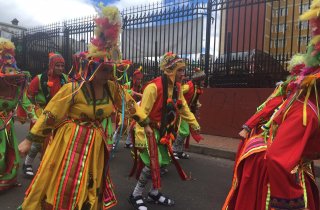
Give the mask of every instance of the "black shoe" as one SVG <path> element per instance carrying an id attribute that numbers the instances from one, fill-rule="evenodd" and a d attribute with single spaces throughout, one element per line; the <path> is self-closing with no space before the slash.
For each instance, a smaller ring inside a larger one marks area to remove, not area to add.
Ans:
<path id="1" fill-rule="evenodd" d="M 147 207 L 145 204 L 142 196 L 137 196 L 135 197 L 131 194 L 128 199 L 128 202 L 132 205 L 135 210 L 138 210 L 145 209 L 147 210 Z"/>
<path id="2" fill-rule="evenodd" d="M 190 156 L 187 154 L 183 152 L 174 152 L 173 154 L 176 160 L 177 159 L 190 159 Z"/>
<path id="3" fill-rule="evenodd" d="M 177 152 L 173 152 L 173 155 L 175 159 L 179 160 L 181 158 L 178 157 L 178 153 Z"/>
<path id="4" fill-rule="evenodd" d="M 34 173 L 33 170 L 32 165 L 29 165 L 23 164 L 22 168 L 24 176 L 27 178 L 32 178 L 34 177 Z"/>
<path id="5" fill-rule="evenodd" d="M 125 143 L 124 149 L 125 148 L 131 149 L 133 146 L 134 145 L 130 143 L 130 144 Z"/>
<path id="6" fill-rule="evenodd" d="M 160 168 L 160 175 L 162 176 L 168 173 L 169 172 L 167 168 Z"/>
<path id="7" fill-rule="evenodd" d="M 162 193 L 158 192 L 157 196 L 150 193 L 148 193 L 148 199 L 147 197 L 148 202 L 151 202 L 156 204 L 160 204 L 166 206 L 173 206 L 175 204 L 173 200 L 163 195 Z M 163 199 L 161 199 L 159 198 L 163 197 Z"/>

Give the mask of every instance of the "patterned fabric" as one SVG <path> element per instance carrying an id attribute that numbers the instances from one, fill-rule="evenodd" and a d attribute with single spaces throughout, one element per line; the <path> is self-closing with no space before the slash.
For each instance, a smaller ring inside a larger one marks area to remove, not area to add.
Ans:
<path id="1" fill-rule="evenodd" d="M 277 209 L 286 210 L 298 209 L 302 209 L 305 208 L 304 198 L 302 197 L 291 199 L 287 199 L 281 198 L 271 197 L 270 203 L 270 207 Z"/>
<path id="2" fill-rule="evenodd" d="M 29 101 L 26 102 L 27 98 L 23 97 L 26 78 L 25 74 L 16 74 L 12 75 L 1 75 L 0 78 L 0 145 L 0 191 L 6 190 L 16 185 L 17 172 L 20 160 L 20 157 L 18 149 L 18 145 L 13 123 L 13 113 L 20 102 L 21 107 L 27 112 L 30 118 L 34 118 L 34 113 Z"/>
<path id="3" fill-rule="evenodd" d="M 17 140 L 14 129 L 13 121 L 11 119 L 9 123 L 3 130 L 0 131 L 0 192 L 8 189 L 14 186 L 16 182 L 17 178 L 17 173 L 19 166 L 20 158 L 18 150 Z"/>
<path id="4" fill-rule="evenodd" d="M 49 144 L 44 155 L 40 166 L 35 177 L 27 190 L 25 199 L 21 207 L 23 209 L 42 209 L 43 202 L 55 209 L 75 209 L 88 208 L 91 210 L 96 210 L 107 209 L 116 204 L 112 183 L 108 174 L 108 169 L 106 165 L 108 159 L 107 146 L 107 137 L 101 124 L 102 120 L 108 118 L 113 111 L 114 106 L 120 107 L 122 101 L 121 97 L 116 96 L 119 89 L 111 80 L 108 84 L 114 101 L 110 100 L 106 103 L 96 104 L 96 113 L 91 102 L 92 98 L 86 98 L 84 91 L 82 89 L 74 95 L 72 94 L 76 84 L 70 83 L 64 85 L 56 95 L 51 100 L 31 130 L 28 137 L 43 138 L 49 135 L 46 131 L 53 130 L 54 134 L 53 138 Z M 147 118 L 136 105 L 136 114 L 142 120 Z M 131 99 L 129 95 L 127 100 Z"/>
<path id="5" fill-rule="evenodd" d="M 87 160 L 90 155 L 91 150 L 88 149 L 92 147 L 93 141 L 95 137 L 95 130 L 90 129 L 83 126 L 76 125 L 75 131 L 71 137 L 69 143 L 67 147 L 67 151 L 64 155 L 63 162 L 59 174 L 59 178 L 55 190 L 56 194 L 54 199 L 55 203 L 54 202 L 55 209 L 74 209 L 76 205 L 76 201 L 78 200 L 79 192 L 79 186 L 86 180 L 83 180 L 83 174 L 86 172 L 84 167 L 88 164 Z"/>

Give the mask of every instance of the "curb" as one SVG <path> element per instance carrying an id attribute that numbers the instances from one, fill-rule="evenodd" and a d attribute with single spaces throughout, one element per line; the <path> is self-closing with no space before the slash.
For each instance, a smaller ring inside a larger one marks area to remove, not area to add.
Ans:
<path id="1" fill-rule="evenodd" d="M 192 153 L 200 154 L 214 157 L 219 158 L 226 159 L 234 161 L 236 156 L 236 152 L 232 151 L 229 151 L 221 149 L 205 147 L 201 146 L 193 145 L 189 145 L 189 147 L 188 151 Z M 320 166 L 319 164 L 315 164 L 314 167 L 316 177 L 320 178 Z"/>
<path id="2" fill-rule="evenodd" d="M 219 149 L 206 147 L 194 145 L 189 145 L 189 147 L 188 151 L 194 153 L 211 156 L 214 157 L 226 159 L 234 161 L 236 156 L 236 153 L 232 151 L 230 151 Z"/>

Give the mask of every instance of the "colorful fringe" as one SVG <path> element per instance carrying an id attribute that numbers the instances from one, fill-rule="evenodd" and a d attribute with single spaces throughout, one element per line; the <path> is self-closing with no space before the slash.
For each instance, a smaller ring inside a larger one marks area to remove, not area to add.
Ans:
<path id="1" fill-rule="evenodd" d="M 0 136 L 2 140 L 0 143 L 1 148 L 0 149 L 0 154 L 1 154 L 7 158 L 0 160 L 1 169 L 0 172 L 1 177 L 0 180 L 0 191 L 3 191 L 15 186 L 17 178 L 17 171 L 19 167 L 20 158 L 18 148 L 17 140 L 15 134 L 13 123 L 14 122 L 10 119 L 8 123 L 4 129 L 0 131 Z"/>
<path id="2" fill-rule="evenodd" d="M 74 134 L 69 142 L 65 156 L 62 165 L 57 186 L 56 194 L 54 200 L 54 207 L 56 210 L 61 209 L 74 209 L 79 198 L 80 193 L 79 195 L 78 191 L 81 185 L 84 184 L 83 175 L 87 169 L 86 167 L 88 166 L 87 162 L 91 152 L 91 148 L 93 144 L 93 140 L 95 137 L 95 133 L 94 129 L 82 126 L 76 125 L 75 129 Z"/>
<path id="3" fill-rule="evenodd" d="M 240 164 L 244 159 L 253 154 L 261 152 L 266 150 L 267 149 L 267 145 L 265 142 L 263 135 L 257 135 L 249 138 L 244 144 L 241 149 L 240 154 L 235 166 L 234 173 L 231 190 L 229 192 L 225 202 L 222 208 L 222 210 L 227 210 L 230 202 L 238 186 L 238 168 Z"/>

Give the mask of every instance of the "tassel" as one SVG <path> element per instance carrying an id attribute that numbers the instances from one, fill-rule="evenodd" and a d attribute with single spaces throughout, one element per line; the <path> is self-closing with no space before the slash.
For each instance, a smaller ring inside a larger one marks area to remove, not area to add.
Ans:
<path id="1" fill-rule="evenodd" d="M 185 180 L 190 180 L 190 177 L 188 177 L 177 160 L 174 156 L 173 154 L 172 147 L 167 146 L 171 159 L 174 164 L 179 175 L 182 180 L 187 181 Z"/>
<path id="2" fill-rule="evenodd" d="M 191 128 L 190 131 L 191 134 L 194 140 L 198 143 L 202 140 L 204 139 L 200 134 Z"/>
<path id="3" fill-rule="evenodd" d="M 68 96 L 63 97 L 57 101 L 61 101 L 77 93 L 82 87 L 85 82 L 86 81 L 82 81 L 77 89 L 70 94 L 66 95 Z"/>
<path id="4" fill-rule="evenodd" d="M 307 109 L 306 111 L 307 107 L 307 103 L 310 95 L 311 89 L 311 84 L 308 88 L 306 97 L 305 98 L 303 106 L 303 125 L 306 126 L 307 124 Z"/>
<path id="5" fill-rule="evenodd" d="M 154 190 L 155 189 L 159 189 L 161 186 L 160 173 L 160 169 L 158 157 L 158 149 L 156 141 L 154 134 L 150 137 L 148 137 L 148 142 L 150 161 L 150 165 L 152 180 Z"/>
<path id="6" fill-rule="evenodd" d="M 315 81 L 314 86 L 316 101 L 317 112 L 318 118 L 318 123 L 320 126 L 320 120 L 319 115 L 320 117 L 319 107 L 318 94 L 316 82 Z"/>
<path id="7" fill-rule="evenodd" d="M 185 149 L 189 149 L 190 141 L 190 134 L 186 137 L 185 148 Z"/>
<path id="8" fill-rule="evenodd" d="M 137 168 L 139 156 L 138 158 L 138 151 L 136 147 L 135 146 L 135 135 L 133 131 L 134 125 L 134 123 L 132 123 L 130 127 L 131 132 L 129 132 L 131 136 L 133 147 L 134 163 L 131 170 L 129 174 L 129 177 L 132 177 L 135 172 Z"/>

